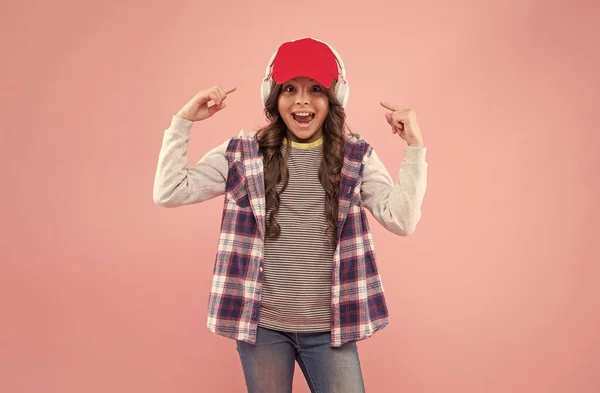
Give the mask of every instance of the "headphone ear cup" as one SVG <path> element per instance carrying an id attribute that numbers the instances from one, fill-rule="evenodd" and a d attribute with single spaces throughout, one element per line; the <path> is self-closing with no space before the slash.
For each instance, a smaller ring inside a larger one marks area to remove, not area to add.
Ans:
<path id="1" fill-rule="evenodd" d="M 349 95 L 349 86 L 347 82 L 339 83 L 336 86 L 336 98 L 337 96 L 338 101 L 344 109 L 348 101 Z"/>
<path id="2" fill-rule="evenodd" d="M 263 81 L 261 85 L 261 96 L 263 105 L 265 105 L 270 93 L 272 84 L 272 80 L 268 79 L 267 81 Z"/>

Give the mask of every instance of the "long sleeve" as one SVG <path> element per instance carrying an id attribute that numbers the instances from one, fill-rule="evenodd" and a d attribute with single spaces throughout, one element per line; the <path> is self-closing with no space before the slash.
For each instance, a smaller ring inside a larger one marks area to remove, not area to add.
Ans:
<path id="1" fill-rule="evenodd" d="M 228 164 L 226 153 L 229 140 L 214 148 L 204 155 L 193 167 L 187 168 L 187 144 L 190 138 L 190 131 L 194 123 L 177 116 L 173 116 L 170 126 L 165 130 L 156 171 L 153 190 L 153 198 L 156 205 L 164 207 L 176 207 L 205 201 L 224 194 L 228 170 Z"/>
<path id="2" fill-rule="evenodd" d="M 401 164 L 399 171 L 399 180 L 394 183 L 390 175 L 374 150 L 365 165 L 363 173 L 363 179 L 361 191 L 361 196 L 363 204 L 372 214 L 379 223 L 392 233 L 403 236 L 411 234 L 415 229 L 421 217 L 421 209 L 427 186 L 427 175 L 426 148 L 405 146 L 405 157 Z"/>

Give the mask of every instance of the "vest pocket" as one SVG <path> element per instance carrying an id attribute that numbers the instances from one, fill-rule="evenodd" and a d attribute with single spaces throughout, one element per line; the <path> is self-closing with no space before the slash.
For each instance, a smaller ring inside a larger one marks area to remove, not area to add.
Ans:
<path id="1" fill-rule="evenodd" d="M 250 205 L 245 174 L 242 164 L 238 161 L 234 161 L 229 168 L 226 184 L 226 190 L 232 200 L 240 207 L 249 207 Z"/>

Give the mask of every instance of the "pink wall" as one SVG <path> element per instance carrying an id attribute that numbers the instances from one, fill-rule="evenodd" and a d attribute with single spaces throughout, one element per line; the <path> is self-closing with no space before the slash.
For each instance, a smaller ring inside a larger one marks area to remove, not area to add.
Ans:
<path id="1" fill-rule="evenodd" d="M 221 199 L 174 210 L 158 208 L 152 201 L 153 178 L 163 130 L 172 116 L 197 91 L 218 84 L 237 87 L 225 112 L 194 128 L 189 151 L 192 162 L 242 128 L 250 130 L 263 123 L 258 87 L 268 58 L 283 40 L 309 35 L 329 42 L 344 56 L 352 89 L 348 112 L 350 126 L 373 144 L 395 178 L 402 155 L 403 143 L 389 132 L 379 101 L 384 100 L 416 109 L 428 149 L 429 183 L 422 221 L 412 237 L 399 238 L 372 224 L 393 323 L 360 347 L 368 392 L 453 393 L 591 393 L 600 391 L 600 249 L 598 245 L 599 183 L 600 27 L 597 2 L 537 1 L 401 1 L 337 2 L 308 0 L 300 3 L 263 1 L 169 3 L 164 1 L 62 2 L 13 2 L 2 10 L 1 114 L 2 234 L 0 257 L 0 392 L 9 393 L 244 392 L 243 379 L 233 342 L 213 335 L 205 327 L 206 307 L 220 218 Z M 295 392 L 309 392 L 298 371 Z"/>

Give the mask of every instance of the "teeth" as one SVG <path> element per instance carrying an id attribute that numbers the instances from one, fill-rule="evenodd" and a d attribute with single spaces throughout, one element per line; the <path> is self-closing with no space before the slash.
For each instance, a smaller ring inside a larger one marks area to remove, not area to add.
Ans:
<path id="1" fill-rule="evenodd" d="M 307 112 L 303 113 L 293 113 L 297 116 L 310 116 L 314 114 L 312 113 Z"/>

